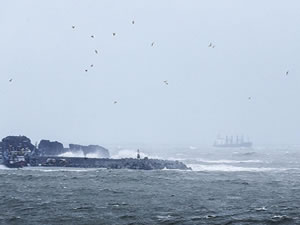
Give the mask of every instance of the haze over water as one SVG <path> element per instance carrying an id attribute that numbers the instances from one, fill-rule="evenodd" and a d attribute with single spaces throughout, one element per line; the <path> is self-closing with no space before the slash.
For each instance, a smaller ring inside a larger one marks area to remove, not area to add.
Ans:
<path id="1" fill-rule="evenodd" d="M 300 116 L 300 69 L 299 65 L 300 33 L 300 2 L 295 0 L 282 1 L 272 0 L 259 1 L 217 0 L 207 1 L 183 0 L 165 1 L 116 0 L 58 1 L 13 0 L 2 2 L 0 9 L 0 100 L 1 104 L 0 125 L 0 138 L 10 135 L 27 135 L 34 143 L 46 138 L 66 144 L 75 143 L 86 145 L 98 144 L 108 148 L 113 158 L 135 157 L 137 148 L 143 157 L 179 160 L 191 167 L 191 171 L 163 170 L 155 171 L 30 167 L 19 169 L 9 169 L 0 165 L 0 224 L 89 224 L 254 224 L 299 224 L 300 188 Z M 219 135 L 248 135 L 255 146 L 249 149 L 231 148 L 213 148 L 214 139 Z"/>
<path id="2" fill-rule="evenodd" d="M 99 144 L 110 144 L 121 145 L 131 143 L 182 145 L 211 145 L 218 134 L 225 135 L 247 135 L 258 145 L 299 144 L 299 95 L 300 71 L 299 64 L 299 2 L 295 0 L 285 1 L 250 1 L 242 2 L 235 0 L 225 1 L 150 1 L 68 1 L 42 1 L 27 0 L 22 2 L 14 1 L 4 1 L 1 10 L 0 65 L 2 69 L 0 78 L 1 126 L 0 137 L 22 134 L 31 137 L 34 142 L 46 137 L 66 143 Z M 211 42 L 215 47 L 209 47 Z"/>

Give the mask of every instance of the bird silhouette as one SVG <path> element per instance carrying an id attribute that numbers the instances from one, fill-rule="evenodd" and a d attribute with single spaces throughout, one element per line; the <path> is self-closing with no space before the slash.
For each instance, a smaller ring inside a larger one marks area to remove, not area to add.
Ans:
<path id="1" fill-rule="evenodd" d="M 133 19 L 132 24 L 135 24 L 135 21 Z"/>
<path id="2" fill-rule="evenodd" d="M 251 97 L 248 97 L 248 100 L 251 100 Z"/>
<path id="3" fill-rule="evenodd" d="M 117 104 L 117 101 L 112 102 L 115 104 Z"/>
<path id="4" fill-rule="evenodd" d="M 94 35 L 91 35 L 91 38 L 94 38 Z"/>
<path id="5" fill-rule="evenodd" d="M 85 72 L 88 72 L 87 68 L 86 70 L 85 68 Z"/>
<path id="6" fill-rule="evenodd" d="M 169 84 L 167 80 L 164 81 L 164 82 L 167 86 Z"/>
<path id="7" fill-rule="evenodd" d="M 91 64 L 90 67 L 93 67 L 95 65 Z"/>
<path id="8" fill-rule="evenodd" d="M 155 43 L 156 42 L 152 42 L 151 45 L 153 47 Z"/>
<path id="9" fill-rule="evenodd" d="M 286 71 L 286 77 L 289 73 L 289 71 Z"/>
<path id="10" fill-rule="evenodd" d="M 72 28 L 75 29 L 75 26 L 73 24 Z"/>
<path id="11" fill-rule="evenodd" d="M 13 80 L 14 79 L 9 79 L 9 82 L 12 82 Z"/>
<path id="12" fill-rule="evenodd" d="M 208 47 L 212 47 L 212 43 L 211 42 L 208 46 Z"/>
<path id="13" fill-rule="evenodd" d="M 95 50 L 95 53 L 98 54 L 98 52 L 99 51 Z"/>
<path id="14" fill-rule="evenodd" d="M 116 33 L 112 33 L 113 36 L 116 36 Z"/>

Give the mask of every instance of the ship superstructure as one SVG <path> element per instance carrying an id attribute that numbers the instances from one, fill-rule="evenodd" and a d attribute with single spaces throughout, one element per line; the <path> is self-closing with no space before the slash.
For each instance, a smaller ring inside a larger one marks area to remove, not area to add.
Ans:
<path id="1" fill-rule="evenodd" d="M 213 146 L 216 147 L 220 147 L 237 148 L 248 148 L 252 147 L 252 143 L 249 139 L 248 137 L 248 140 L 245 140 L 243 136 L 225 136 L 225 138 L 220 136 L 218 136 Z"/>

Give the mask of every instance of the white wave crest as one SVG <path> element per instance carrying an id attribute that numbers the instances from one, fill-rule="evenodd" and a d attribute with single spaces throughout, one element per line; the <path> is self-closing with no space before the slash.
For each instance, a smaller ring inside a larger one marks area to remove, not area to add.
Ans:
<path id="1" fill-rule="evenodd" d="M 52 168 L 46 167 L 26 167 L 22 169 L 27 170 L 37 171 L 46 172 L 87 172 L 101 170 L 101 168 L 67 168 L 51 167 Z"/>
<path id="2" fill-rule="evenodd" d="M 3 165 L 0 165 L 0 170 L 8 170 L 9 168 Z"/>
<path id="3" fill-rule="evenodd" d="M 241 167 L 224 164 L 212 165 L 191 164 L 190 164 L 188 164 L 188 167 L 191 167 L 193 171 L 208 171 L 212 172 L 216 171 L 229 172 L 259 172 L 274 171 L 287 170 L 285 169 L 279 168 L 275 168 L 257 167 Z"/>
<path id="4" fill-rule="evenodd" d="M 66 152 L 62 154 L 58 155 L 61 157 L 80 157 L 84 158 L 82 157 L 89 158 L 103 158 L 102 155 L 97 152 L 91 153 L 87 153 L 89 154 L 84 155 L 83 151 L 77 151 L 75 152 Z"/>
<path id="5" fill-rule="evenodd" d="M 231 164 L 248 163 L 261 163 L 264 161 L 258 160 L 224 160 L 226 159 L 222 160 L 212 160 L 200 159 L 196 159 L 196 161 L 201 162 L 207 163 L 220 164 Z"/>
<path id="6" fill-rule="evenodd" d="M 136 158 L 137 156 L 137 152 L 136 150 L 128 149 L 124 149 L 119 151 L 118 152 L 117 154 L 112 156 L 112 158 L 116 159 L 125 158 Z M 140 156 L 141 158 L 148 157 L 149 157 L 148 155 L 142 152 L 140 152 Z"/>

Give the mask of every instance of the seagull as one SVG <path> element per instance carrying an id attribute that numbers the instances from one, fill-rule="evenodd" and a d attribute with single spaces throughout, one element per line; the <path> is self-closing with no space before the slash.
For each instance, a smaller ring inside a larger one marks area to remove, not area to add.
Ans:
<path id="1" fill-rule="evenodd" d="M 98 54 L 98 52 L 99 51 L 95 50 L 95 53 Z"/>
<path id="2" fill-rule="evenodd" d="M 91 38 L 94 38 L 94 35 L 91 35 Z"/>
<path id="3" fill-rule="evenodd" d="M 113 36 L 117 35 L 115 34 L 117 33 L 112 33 Z"/>
<path id="4" fill-rule="evenodd" d="M 13 80 L 14 79 L 9 79 L 9 82 L 12 82 Z"/>
<path id="5" fill-rule="evenodd" d="M 151 45 L 153 47 L 155 43 L 156 42 L 152 42 Z"/>
<path id="6" fill-rule="evenodd" d="M 166 80 L 163 82 L 167 85 L 168 85 L 168 81 Z"/>
<path id="7" fill-rule="evenodd" d="M 73 24 L 72 28 L 75 29 L 75 26 Z"/>

